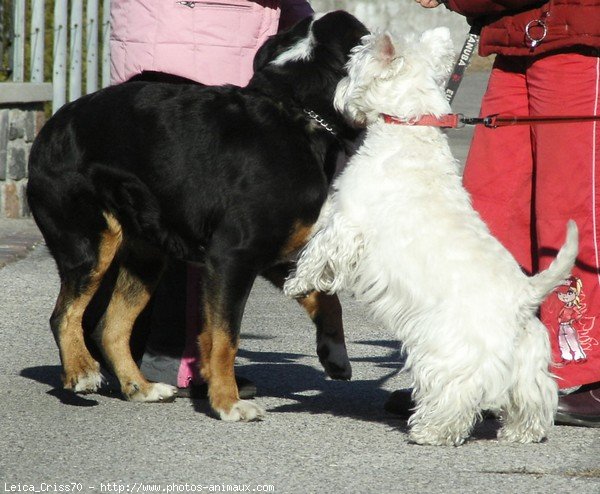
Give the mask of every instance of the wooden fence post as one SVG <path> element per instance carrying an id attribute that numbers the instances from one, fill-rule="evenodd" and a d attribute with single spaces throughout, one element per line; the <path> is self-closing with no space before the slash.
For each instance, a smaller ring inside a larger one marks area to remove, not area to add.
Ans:
<path id="1" fill-rule="evenodd" d="M 25 44 L 25 0 L 14 0 L 13 19 L 13 39 L 12 62 L 13 73 L 12 74 L 12 80 L 15 82 L 24 82 L 24 76 Z"/>
<path id="2" fill-rule="evenodd" d="M 40 83 L 44 83 L 44 49 L 45 45 L 44 41 L 45 31 L 45 0 L 32 0 L 31 37 L 30 45 L 31 53 L 31 74 L 30 78 L 31 82 Z"/>
<path id="3" fill-rule="evenodd" d="M 110 36 L 110 0 L 103 0 L 102 36 L 102 71 L 101 80 L 102 87 L 106 87 L 110 85 L 110 42 L 109 44 Z"/>
<path id="4" fill-rule="evenodd" d="M 82 86 L 81 82 L 82 74 L 82 46 L 83 16 L 83 5 L 82 0 L 72 0 L 71 7 L 70 30 L 69 70 L 69 101 L 73 101 L 79 98 L 82 94 Z"/>
<path id="5" fill-rule="evenodd" d="M 53 88 L 53 99 L 52 112 L 54 113 L 66 103 L 67 64 L 67 48 L 68 26 L 68 4 L 67 0 L 55 0 L 53 36 L 53 74 L 52 78 Z"/>
<path id="6" fill-rule="evenodd" d="M 86 13 L 86 36 L 87 40 L 86 45 L 86 94 L 92 93 L 98 89 L 98 0 L 87 0 Z"/>
<path id="7" fill-rule="evenodd" d="M 6 39 L 6 27 L 4 21 L 5 17 L 4 16 L 4 9 L 5 7 L 4 2 L 0 1 L 0 19 L 3 19 L 0 23 L 0 72 L 4 72 L 5 68 L 4 63 L 4 55 Z"/>

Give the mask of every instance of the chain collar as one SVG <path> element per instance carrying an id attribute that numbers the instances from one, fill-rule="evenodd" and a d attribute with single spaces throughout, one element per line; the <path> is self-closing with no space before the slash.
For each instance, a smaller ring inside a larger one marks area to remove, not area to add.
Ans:
<path id="1" fill-rule="evenodd" d="M 315 112 L 313 110 L 303 109 L 304 113 L 306 114 L 319 125 L 333 135 L 336 136 L 336 132 L 335 132 L 330 124 L 329 124 L 321 117 Z"/>

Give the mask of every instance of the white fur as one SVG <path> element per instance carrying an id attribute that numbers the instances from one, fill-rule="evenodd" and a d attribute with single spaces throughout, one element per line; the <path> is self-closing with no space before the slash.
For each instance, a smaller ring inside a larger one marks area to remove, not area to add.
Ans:
<path id="1" fill-rule="evenodd" d="M 309 28 L 307 37 L 302 39 L 285 51 L 279 55 L 272 61 L 269 63 L 280 66 L 293 61 L 303 61 L 308 60 L 311 58 L 314 46 L 314 38 L 312 32 L 312 27 L 314 22 L 319 16 L 314 16 L 311 24 Z"/>
<path id="2" fill-rule="evenodd" d="M 84 394 L 90 393 L 94 393 L 100 389 L 103 380 L 100 371 L 96 372 L 91 372 L 83 376 L 79 377 L 75 386 L 73 389 L 74 392 Z"/>
<path id="3" fill-rule="evenodd" d="M 444 133 L 437 128 L 386 124 L 382 121 L 381 112 L 411 120 L 426 114 L 440 115 L 451 112 L 441 87 L 453 63 L 449 30 L 440 28 L 396 42 L 388 34 L 366 36 L 362 45 L 356 48 L 348 66 L 349 76 L 340 82 L 335 99 L 335 106 L 356 122 L 368 124 L 366 139 L 334 186 L 333 192 L 317 224 L 319 229 L 300 256 L 295 274 L 284 284 L 287 295 L 298 296 L 314 289 L 330 292 L 347 289 L 368 306 L 375 318 L 398 335 L 406 355 L 406 368 L 412 375 L 416 409 L 409 421 L 411 440 L 420 444 L 459 445 L 468 437 L 482 410 L 499 411 L 503 421 L 500 438 L 523 443 L 543 440 L 552 423 L 557 401 L 557 387 L 549 370 L 551 355 L 547 331 L 534 314 L 545 296 L 569 274 L 577 254 L 577 227 L 570 221 L 566 244 L 548 271 L 528 279 L 512 256 L 492 235 L 472 206 Z"/>
<path id="4" fill-rule="evenodd" d="M 169 401 L 173 399 L 177 392 L 177 388 L 171 385 L 160 383 L 153 383 L 147 393 L 137 392 L 130 396 L 130 401 L 141 402 L 156 402 Z"/>
<path id="5" fill-rule="evenodd" d="M 230 422 L 245 421 L 243 422 L 262 420 L 266 414 L 262 408 L 252 402 L 245 400 L 238 400 L 233 406 L 229 412 L 217 409 L 217 411 L 221 420 Z"/>

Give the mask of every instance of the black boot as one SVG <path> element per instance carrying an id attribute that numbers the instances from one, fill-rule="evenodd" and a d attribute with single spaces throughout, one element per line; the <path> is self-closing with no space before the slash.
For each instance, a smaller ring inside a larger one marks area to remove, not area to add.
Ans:
<path id="1" fill-rule="evenodd" d="M 385 410 L 389 413 L 399 416 L 403 418 L 408 418 L 412 415 L 415 404 L 411 397 L 412 393 L 412 389 L 401 389 L 393 392 L 390 395 L 384 406 Z"/>
<path id="2" fill-rule="evenodd" d="M 555 418 L 555 423 L 561 425 L 569 425 L 587 427 L 600 427 L 600 382 L 584 386 L 574 393 L 559 397 L 558 409 Z"/>

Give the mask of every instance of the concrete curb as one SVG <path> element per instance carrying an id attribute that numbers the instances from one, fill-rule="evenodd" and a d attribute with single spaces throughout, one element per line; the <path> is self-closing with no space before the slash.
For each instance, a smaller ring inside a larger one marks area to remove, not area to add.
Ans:
<path id="1" fill-rule="evenodd" d="M 37 246 L 43 243 L 43 237 L 32 219 L 0 219 L 0 269 L 9 264 L 25 257 Z"/>

